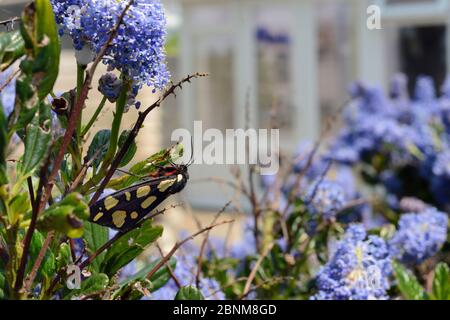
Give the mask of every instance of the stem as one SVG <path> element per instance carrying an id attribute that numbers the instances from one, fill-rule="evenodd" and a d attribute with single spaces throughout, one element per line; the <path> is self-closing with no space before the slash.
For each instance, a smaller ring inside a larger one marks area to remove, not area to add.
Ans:
<path id="1" fill-rule="evenodd" d="M 76 94 L 77 100 L 80 99 L 82 88 L 83 88 L 85 71 L 87 66 L 83 65 L 77 64 L 77 96 Z M 80 139 L 79 139 L 81 135 L 82 113 L 82 109 L 81 109 L 79 117 L 77 124 L 77 131 L 78 143 Z"/>
<path id="2" fill-rule="evenodd" d="M 102 167 L 100 171 L 101 172 L 105 173 L 113 158 L 116 152 L 118 143 L 121 123 L 127 100 L 128 94 L 129 89 L 130 91 L 131 85 L 129 81 L 125 81 L 118 99 L 116 103 L 116 109 L 112 125 L 110 140 L 109 146 L 102 163 Z"/>
<path id="3" fill-rule="evenodd" d="M 30 247 L 33 234 L 36 227 L 37 220 L 38 216 L 38 208 L 37 203 L 35 199 L 33 187 L 31 177 L 27 179 L 28 181 L 28 185 L 32 207 L 32 215 L 31 219 L 23 244 L 23 250 L 14 286 L 14 290 L 17 294 L 21 288 L 23 284 L 23 280 L 26 266 L 28 258 L 29 247 Z"/>
<path id="4" fill-rule="evenodd" d="M 83 138 L 89 131 L 90 129 L 97 119 L 100 113 L 104 107 L 106 103 L 107 99 L 106 97 L 103 97 L 102 100 L 97 108 L 95 112 L 88 123 L 84 128 L 80 136 Z"/>

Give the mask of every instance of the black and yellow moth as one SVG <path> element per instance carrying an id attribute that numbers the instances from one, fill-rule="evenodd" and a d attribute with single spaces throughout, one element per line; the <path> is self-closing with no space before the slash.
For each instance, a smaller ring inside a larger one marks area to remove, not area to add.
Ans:
<path id="1" fill-rule="evenodd" d="M 132 228 L 143 219 L 154 209 L 170 196 L 183 190 L 189 178 L 186 165 L 177 165 L 176 167 L 164 168 L 162 173 L 158 176 L 109 195 L 99 200 L 90 207 L 90 221 L 100 225 L 112 228 L 121 231 L 126 231 Z"/>

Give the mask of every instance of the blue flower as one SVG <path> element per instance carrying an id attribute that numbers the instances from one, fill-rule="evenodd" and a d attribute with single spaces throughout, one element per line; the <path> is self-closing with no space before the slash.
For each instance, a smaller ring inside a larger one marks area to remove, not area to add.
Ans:
<path id="1" fill-rule="evenodd" d="M 428 102 L 426 101 L 431 101 L 436 98 L 436 93 L 433 80 L 432 77 L 426 76 L 419 76 L 416 81 L 416 83 L 414 95 L 416 100 L 421 101 Z"/>
<path id="2" fill-rule="evenodd" d="M 376 236 L 369 236 L 366 240 L 366 230 L 360 225 L 351 225 L 347 230 L 342 240 L 336 244 L 336 250 L 329 261 L 318 273 L 316 278 L 318 290 L 317 294 L 311 297 L 311 299 L 318 300 L 358 300 L 381 299 L 387 299 L 387 291 L 390 285 L 388 279 L 391 272 L 391 260 L 389 254 L 387 245 L 384 240 Z"/>
<path id="3" fill-rule="evenodd" d="M 305 198 L 308 205 L 309 210 L 314 214 L 319 215 L 317 214 L 323 215 L 323 218 L 328 219 L 335 217 L 338 212 L 344 207 L 346 202 L 346 198 L 345 193 L 342 187 L 338 183 L 326 180 L 314 182 L 309 188 Z"/>
<path id="4" fill-rule="evenodd" d="M 108 67 L 110 71 L 116 69 L 133 82 L 135 86 L 141 87 L 145 84 L 158 89 L 164 88 L 169 79 L 169 73 L 166 66 L 164 46 L 166 34 L 166 21 L 163 7 L 159 0 L 135 0 L 127 12 L 115 38 L 114 38 L 105 55 L 103 61 Z M 110 32 L 115 26 L 120 15 L 127 5 L 129 1 L 103 0 L 52 0 L 54 10 L 57 22 L 62 26 L 62 33 L 68 33 L 72 39 L 75 49 L 80 51 L 86 47 L 98 54 L 109 38 Z"/>
<path id="5" fill-rule="evenodd" d="M 183 255 L 179 254 L 177 257 L 177 262 L 175 270 L 173 272 L 175 277 L 179 283 L 177 284 L 174 279 L 170 279 L 167 284 L 152 294 L 152 299 L 157 300 L 173 300 L 179 290 L 179 285 L 182 287 L 191 285 L 196 286 L 197 260 L 193 255 Z M 215 280 L 210 278 L 200 277 L 199 289 L 205 299 L 218 300 L 224 300 L 225 296 L 221 289 L 219 283 Z"/>
<path id="6" fill-rule="evenodd" d="M 429 208 L 420 213 L 410 213 L 402 215 L 399 221 L 397 231 L 389 242 L 390 250 L 393 256 L 406 264 L 419 263 L 436 254 L 440 249 L 446 240 L 447 236 L 447 232 L 448 218 L 447 214 L 438 211 L 434 208 Z"/>
<path id="7" fill-rule="evenodd" d="M 14 79 L 5 87 L 3 89 L 0 93 L 0 100 L 2 107 L 3 105 L 3 110 L 6 116 L 8 116 L 13 110 L 14 109 L 16 84 L 16 79 L 14 76 Z M 12 73 L 10 69 L 6 70 L 0 74 L 0 85 L 3 85 L 8 79 Z"/>

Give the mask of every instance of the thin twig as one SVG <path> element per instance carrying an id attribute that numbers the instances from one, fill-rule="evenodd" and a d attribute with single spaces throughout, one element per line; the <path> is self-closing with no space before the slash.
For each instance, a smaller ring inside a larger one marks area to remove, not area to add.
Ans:
<path id="1" fill-rule="evenodd" d="M 146 278 L 149 279 L 163 266 L 166 264 L 179 248 L 189 241 L 193 240 L 193 239 L 201 234 L 221 225 L 230 223 L 234 221 L 235 220 L 226 220 L 228 221 L 223 221 L 216 224 L 211 225 L 202 229 L 190 236 L 186 238 L 180 242 L 177 242 L 172 248 L 167 255 L 165 255 L 157 265 L 148 273 Z"/>
<path id="2" fill-rule="evenodd" d="M 199 288 L 200 283 L 201 269 L 203 256 L 209 237 L 210 230 L 208 230 L 205 234 L 203 241 L 200 248 L 199 255 L 197 261 L 197 266 L 196 283 L 196 287 Z M 211 224 L 215 224 L 220 217 L 223 212 L 228 208 L 231 203 L 231 201 L 229 201 L 223 206 L 221 210 L 217 212 Z"/>
<path id="3" fill-rule="evenodd" d="M 41 249 L 36 260 L 30 273 L 25 281 L 25 289 L 24 287 L 25 292 L 29 293 L 32 285 L 39 269 L 42 263 L 46 253 L 53 239 L 55 232 L 53 231 L 49 231 L 51 232 L 48 232 L 47 236 Z"/>
<path id="4" fill-rule="evenodd" d="M 292 277 L 286 276 L 288 277 L 277 277 L 271 278 L 251 288 L 244 294 L 239 297 L 239 300 L 242 300 L 246 298 L 251 292 L 255 291 L 260 288 L 267 285 L 271 285 L 282 282 L 282 281 L 287 280 L 291 280 L 294 278 Z"/>
<path id="5" fill-rule="evenodd" d="M 274 245 L 274 243 L 270 243 L 266 248 L 255 264 L 246 282 L 242 296 L 244 296 L 248 295 L 252 281 L 253 281 L 260 266 L 263 261 L 270 252 L 272 249 Z"/>
<path id="6" fill-rule="evenodd" d="M 5 82 L 0 85 L 0 92 L 2 92 L 14 79 L 17 76 L 22 72 L 20 71 L 22 70 L 18 69 L 16 71 L 9 75 Z"/>
<path id="7" fill-rule="evenodd" d="M 181 284 L 180 282 L 174 273 L 169 263 L 166 263 L 166 266 L 172 279 L 173 279 L 175 283 L 179 290 L 181 288 Z M 164 258 L 164 254 L 158 242 L 157 241 L 156 246 L 160 254 L 161 258 Z"/>
<path id="8" fill-rule="evenodd" d="M 196 73 L 195 74 L 189 75 L 184 78 L 176 84 L 172 84 L 163 94 L 160 98 L 151 105 L 144 111 L 139 113 L 138 119 L 132 129 L 128 135 L 126 140 L 121 148 L 114 158 L 107 173 L 103 179 L 99 187 L 92 198 L 89 204 L 91 205 L 96 202 L 114 174 L 116 170 L 120 165 L 123 158 L 139 133 L 146 118 L 149 113 L 156 108 L 160 106 L 163 101 L 168 97 L 172 95 L 176 95 L 176 89 L 181 88 L 184 83 L 190 83 L 192 79 L 200 77 L 206 76 L 206 74 Z"/>

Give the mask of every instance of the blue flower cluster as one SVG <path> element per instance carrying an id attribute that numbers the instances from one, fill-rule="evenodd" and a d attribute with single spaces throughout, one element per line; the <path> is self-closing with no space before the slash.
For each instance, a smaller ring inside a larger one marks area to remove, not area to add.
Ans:
<path id="1" fill-rule="evenodd" d="M 13 111 L 15 102 L 16 78 L 14 78 L 7 86 L 3 88 L 3 89 L 0 93 L 0 101 L 3 108 L 3 110 L 6 116 L 7 116 Z M 11 74 L 12 73 L 10 69 L 8 69 L 1 73 L 0 74 L 0 85 L 3 85 L 8 79 Z"/>
<path id="2" fill-rule="evenodd" d="M 116 69 L 129 79 L 139 88 L 145 84 L 156 89 L 163 89 L 170 77 L 165 62 L 165 55 L 164 46 L 166 34 L 166 21 L 163 7 L 159 0 L 135 0 L 127 12 L 116 36 L 109 47 L 103 61 L 108 67 L 110 71 Z M 61 34 L 67 33 L 71 37 L 76 50 L 81 51 L 86 48 L 97 54 L 108 40 L 111 32 L 117 22 L 118 18 L 127 5 L 129 1 L 103 0 L 52 0 L 56 20 L 61 26 Z"/>
<path id="3" fill-rule="evenodd" d="M 322 214 L 324 219 L 328 219 L 335 218 L 338 212 L 343 209 L 346 203 L 346 199 L 344 191 L 342 187 L 337 183 L 332 181 L 326 180 L 319 180 L 312 184 L 309 188 L 307 192 L 306 199 L 310 212 L 314 214 Z"/>
<path id="4" fill-rule="evenodd" d="M 366 230 L 360 225 L 355 224 L 350 226 L 347 230 L 342 240 L 337 243 L 335 251 L 330 260 L 319 272 L 317 276 L 317 286 L 319 290 L 311 299 L 318 300 L 352 300 L 387 299 L 387 291 L 390 285 L 388 279 L 391 272 L 391 260 L 386 242 L 378 236 L 369 236 L 366 240 Z"/>
<path id="5" fill-rule="evenodd" d="M 179 285 L 184 286 L 195 285 L 197 270 L 197 261 L 193 254 L 188 255 L 178 254 L 177 258 L 177 264 L 175 270 L 172 272 L 179 283 L 172 279 L 163 287 L 152 294 L 152 299 L 157 300 L 173 300 L 179 290 Z M 220 287 L 219 283 L 213 279 L 202 277 L 200 277 L 199 289 L 205 299 L 218 300 L 224 300 L 225 296 Z"/>
<path id="6" fill-rule="evenodd" d="M 403 214 L 400 219 L 398 225 L 398 230 L 389 242 L 390 250 L 393 256 L 397 258 L 405 264 L 417 264 L 434 255 L 439 251 L 446 240 L 447 234 L 448 217 L 446 213 L 439 212 L 434 208 L 428 208 L 420 213 L 413 213 Z"/>
<path id="7" fill-rule="evenodd" d="M 348 165 L 354 165 L 362 162 L 371 165 L 375 173 L 374 178 L 380 183 L 385 186 L 388 192 L 393 195 L 390 202 L 393 206 L 398 205 L 398 201 L 405 196 L 415 196 L 430 201 L 439 207 L 444 208 L 450 205 L 450 122 L 450 79 L 446 81 L 441 91 L 442 95 L 437 98 L 434 83 L 430 77 L 422 76 L 417 79 L 415 91 L 412 99 L 408 96 L 406 76 L 398 75 L 392 80 L 390 98 L 386 97 L 380 89 L 366 86 L 360 83 L 354 84 L 350 91 L 353 101 L 345 111 L 345 125 L 337 137 L 332 143 L 327 158 Z"/>

